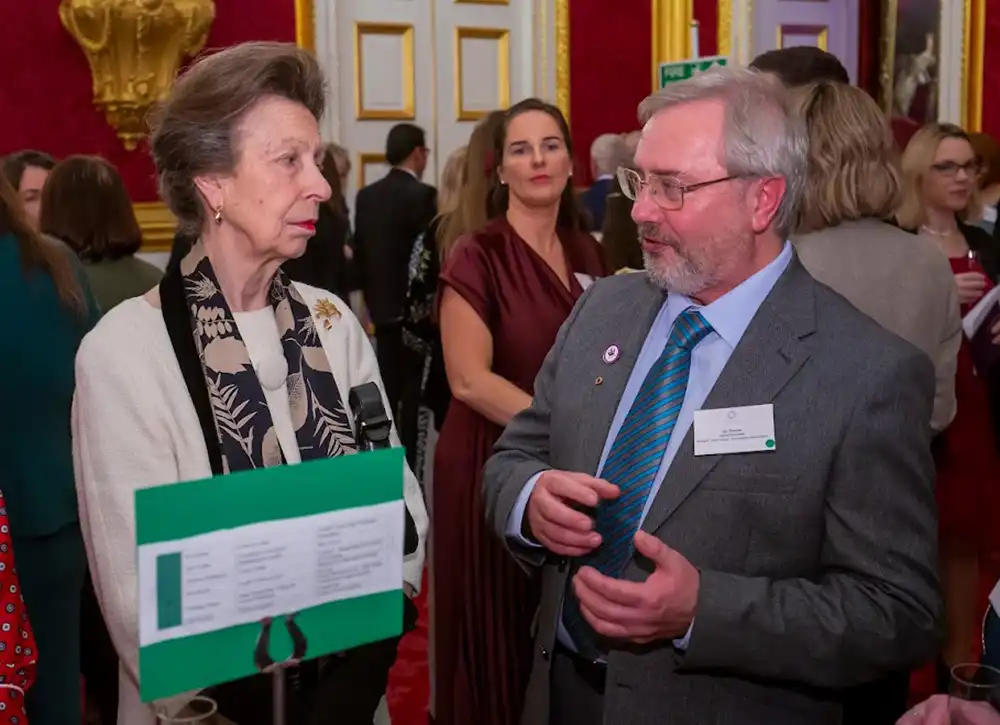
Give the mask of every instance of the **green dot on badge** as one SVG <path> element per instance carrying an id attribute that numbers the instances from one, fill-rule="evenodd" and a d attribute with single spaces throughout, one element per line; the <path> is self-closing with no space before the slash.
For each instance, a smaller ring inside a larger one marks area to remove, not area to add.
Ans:
<path id="1" fill-rule="evenodd" d="M 772 449 L 775 447 L 775 441 L 772 439 L 768 439 L 765 444 L 767 448 Z"/>

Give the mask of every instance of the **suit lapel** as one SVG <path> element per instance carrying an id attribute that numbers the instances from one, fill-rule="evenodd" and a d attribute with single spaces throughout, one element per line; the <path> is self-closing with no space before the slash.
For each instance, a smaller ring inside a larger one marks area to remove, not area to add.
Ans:
<path id="1" fill-rule="evenodd" d="M 648 333 L 665 299 L 665 294 L 648 281 L 645 274 L 635 273 L 634 277 L 641 282 L 639 293 L 618 295 L 612 308 L 607 311 L 609 322 L 600 329 L 609 331 L 599 338 L 588 354 L 593 355 L 593 362 L 587 360 L 584 369 L 595 372 L 585 390 L 582 410 L 588 412 L 581 424 L 583 470 L 593 475 L 596 471 L 615 414 Z M 618 346 L 619 358 L 610 365 L 602 358 L 611 345 Z"/>
<path id="2" fill-rule="evenodd" d="M 814 304 L 815 282 L 794 256 L 788 267 L 760 307 L 703 404 L 703 410 L 770 403 L 809 358 L 809 346 L 802 340 L 815 331 L 815 311 Z M 691 424 L 642 525 L 643 531 L 656 532 L 721 460 L 722 456 L 693 456 L 694 429 Z"/>

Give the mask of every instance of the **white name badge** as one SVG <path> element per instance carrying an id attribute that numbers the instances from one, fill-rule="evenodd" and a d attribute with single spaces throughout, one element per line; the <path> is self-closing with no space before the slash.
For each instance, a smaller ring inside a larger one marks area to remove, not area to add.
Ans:
<path id="1" fill-rule="evenodd" d="M 695 456 L 756 452 L 766 452 L 775 450 L 776 443 L 772 404 L 694 411 L 694 452 Z"/>

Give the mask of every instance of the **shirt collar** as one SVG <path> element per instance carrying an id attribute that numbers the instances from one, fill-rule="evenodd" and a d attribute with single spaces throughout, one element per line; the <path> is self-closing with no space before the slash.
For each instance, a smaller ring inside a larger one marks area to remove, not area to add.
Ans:
<path id="1" fill-rule="evenodd" d="M 616 176 L 613 174 L 600 174 L 595 179 L 595 183 L 596 181 L 611 180 Z"/>
<path id="2" fill-rule="evenodd" d="M 415 172 L 411 169 L 407 167 L 399 166 L 394 167 L 394 169 L 401 171 L 410 175 L 414 178 L 419 180 L 419 178 Z"/>
<path id="3" fill-rule="evenodd" d="M 692 307 L 698 310 L 713 329 L 732 349 L 736 347 L 759 308 L 791 261 L 793 253 L 791 244 L 786 241 L 780 254 L 766 266 L 745 280 L 739 285 L 709 305 L 701 306 L 686 296 L 672 293 L 667 297 L 668 312 L 672 321 L 684 310 Z"/>

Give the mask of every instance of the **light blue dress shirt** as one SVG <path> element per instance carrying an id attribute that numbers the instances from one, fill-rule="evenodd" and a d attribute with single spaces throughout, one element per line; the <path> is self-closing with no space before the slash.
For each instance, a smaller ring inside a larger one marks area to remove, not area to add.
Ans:
<path id="1" fill-rule="evenodd" d="M 786 242 L 781 252 L 772 262 L 729 292 L 710 304 L 702 307 L 684 295 L 669 294 L 652 324 L 628 381 L 609 430 L 596 474 L 600 476 L 611 447 L 648 373 L 663 351 L 677 317 L 688 308 L 696 308 L 713 329 L 692 351 L 690 373 L 683 403 L 644 507 L 640 526 L 657 494 L 658 490 L 692 423 L 695 411 L 700 409 L 760 306 L 790 262 L 793 254 L 791 244 Z M 524 545 L 538 547 L 537 543 L 528 540 L 521 535 L 523 518 L 529 498 L 541 473 L 530 478 L 515 503 L 507 524 L 507 536 Z M 574 647 L 568 633 L 560 622 L 558 634 L 560 642 L 569 647 Z M 686 648 L 691 635 L 690 627 L 684 638 L 674 642 L 680 649 Z"/>

